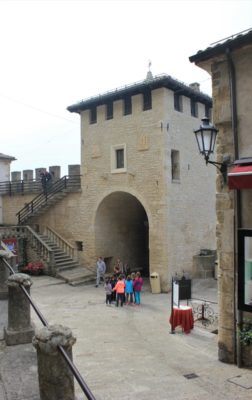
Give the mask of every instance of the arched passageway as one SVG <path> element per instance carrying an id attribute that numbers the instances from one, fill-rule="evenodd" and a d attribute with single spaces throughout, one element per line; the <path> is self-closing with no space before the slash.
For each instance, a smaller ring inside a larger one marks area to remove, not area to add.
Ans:
<path id="1" fill-rule="evenodd" d="M 95 221 L 95 232 L 96 254 L 104 257 L 109 271 L 113 271 L 113 266 L 117 258 L 120 258 L 123 264 L 128 264 L 131 271 L 141 270 L 144 276 L 149 276 L 149 229 L 148 218 L 145 209 L 136 197 L 126 192 L 114 192 L 103 199 L 97 210 Z"/>

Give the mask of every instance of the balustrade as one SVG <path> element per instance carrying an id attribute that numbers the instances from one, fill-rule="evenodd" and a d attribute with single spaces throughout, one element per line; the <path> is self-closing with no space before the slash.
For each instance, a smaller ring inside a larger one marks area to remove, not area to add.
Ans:
<path id="1" fill-rule="evenodd" d="M 76 257 L 76 250 L 73 245 L 72 245 L 53 229 L 47 226 L 45 229 L 45 235 L 52 241 L 56 244 L 69 256 L 73 259 L 77 258 Z"/>

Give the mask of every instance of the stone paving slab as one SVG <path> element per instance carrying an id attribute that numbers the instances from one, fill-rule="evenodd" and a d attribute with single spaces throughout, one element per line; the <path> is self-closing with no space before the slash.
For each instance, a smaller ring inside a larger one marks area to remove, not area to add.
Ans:
<path id="1" fill-rule="evenodd" d="M 37 372 L 37 367 L 36 352 L 31 344 L 26 345 L 21 345 L 2 347 L 2 351 L 0 353 L 0 376 L 4 387 L 2 388 L 5 395 L 4 399 L 11 400 L 40 400 Z"/>
<path id="2" fill-rule="evenodd" d="M 97 400 L 154 400 L 247 400 L 252 399 L 252 389 L 245 387 L 247 382 L 252 382 L 252 370 L 239 369 L 235 366 L 221 363 L 217 358 L 217 336 L 197 325 L 187 336 L 178 327 L 175 334 L 171 335 L 168 321 L 170 312 L 170 294 L 151 294 L 149 286 L 146 281 L 142 297 L 142 305 L 138 307 L 126 306 L 122 308 L 110 307 L 105 306 L 105 295 L 103 287 L 95 288 L 94 285 L 73 287 L 49 277 L 36 277 L 30 294 L 49 323 L 57 323 L 70 327 L 77 338 L 77 342 L 73 347 L 73 356 L 74 362 Z M 39 400 L 36 372 L 36 355 L 32 345 L 21 345 L 0 349 L 0 373 L 7 395 L 6 400 Z M 205 293 L 212 302 L 217 299 L 216 281 L 195 284 L 192 295 L 199 296 Z M 76 382 L 76 399 L 81 400 L 85 397 Z M 32 318 L 37 328 L 41 328 L 41 324 L 33 310 Z M 242 386 L 233 382 L 239 375 Z M 0 313 L 0 320 L 4 314 Z"/>
<path id="3" fill-rule="evenodd" d="M 251 374 L 242 374 L 244 375 L 239 375 L 229 379 L 229 382 L 231 382 L 246 389 L 252 389 L 252 385 Z"/>

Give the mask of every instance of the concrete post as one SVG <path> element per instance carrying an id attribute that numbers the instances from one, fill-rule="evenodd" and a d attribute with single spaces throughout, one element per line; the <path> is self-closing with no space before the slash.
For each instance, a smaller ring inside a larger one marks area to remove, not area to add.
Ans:
<path id="1" fill-rule="evenodd" d="M 8 270 L 3 261 L 2 257 L 0 257 L 0 300 L 7 299 L 8 297 L 8 288 L 6 282 L 8 278 L 9 274 Z"/>
<path id="2" fill-rule="evenodd" d="M 29 301 L 25 295 L 20 287 L 20 283 L 25 287 L 28 293 L 30 293 L 30 287 L 32 284 L 30 277 L 28 275 L 21 273 L 10 275 L 7 281 L 9 298 L 8 305 L 8 327 L 4 329 L 4 337 L 7 345 L 12 345 L 30 343 L 34 334 L 34 329 L 31 323 L 30 310 L 30 305 Z"/>
<path id="3" fill-rule="evenodd" d="M 56 268 L 54 253 L 53 251 L 49 253 L 49 259 L 48 272 L 50 276 L 56 276 L 57 271 Z"/>
<path id="4" fill-rule="evenodd" d="M 68 165 L 68 175 L 80 175 L 80 165 L 78 164 L 74 165 Z"/>
<path id="5" fill-rule="evenodd" d="M 59 166 L 49 166 L 49 171 L 52 177 L 52 180 L 55 181 L 59 180 L 61 176 L 61 167 Z"/>
<path id="6" fill-rule="evenodd" d="M 38 371 L 40 394 L 40 400 L 57 400 L 61 399 L 68 400 L 75 400 L 74 391 L 74 378 L 72 373 L 66 362 L 57 348 L 60 344 L 64 349 L 72 361 L 72 347 L 76 340 L 69 328 L 59 325 L 54 325 L 45 327 L 38 331 L 33 339 L 33 344 L 37 351 Z"/>
<path id="7" fill-rule="evenodd" d="M 45 173 L 46 172 L 46 168 L 42 167 L 40 168 L 36 168 L 35 171 L 35 179 L 38 181 L 42 180 L 41 179 L 41 173 Z"/>
<path id="8" fill-rule="evenodd" d="M 23 182 L 24 192 L 30 192 L 37 191 L 37 185 L 33 180 L 33 170 L 23 170 Z"/>
<path id="9" fill-rule="evenodd" d="M 29 181 L 31 180 L 32 182 L 33 178 L 33 170 L 23 170 L 23 180 L 25 181 Z"/>
<path id="10" fill-rule="evenodd" d="M 11 172 L 11 180 L 14 181 L 21 181 L 21 171 L 15 171 Z"/>
<path id="11" fill-rule="evenodd" d="M 7 191 L 10 191 L 10 193 L 15 192 L 22 192 L 22 188 L 21 173 L 20 171 L 14 171 L 16 172 L 11 172 L 11 182 L 6 184 L 6 187 Z"/>

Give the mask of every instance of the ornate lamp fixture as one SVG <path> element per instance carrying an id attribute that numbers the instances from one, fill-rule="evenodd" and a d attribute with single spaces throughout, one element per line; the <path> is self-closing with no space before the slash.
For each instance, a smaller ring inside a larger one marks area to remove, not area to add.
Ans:
<path id="1" fill-rule="evenodd" d="M 195 130 L 194 131 L 198 145 L 199 151 L 204 157 L 206 164 L 211 164 L 215 166 L 221 173 L 223 177 L 224 182 L 226 183 L 227 177 L 227 168 L 229 159 L 222 163 L 217 162 L 209 160 L 210 154 L 214 153 L 214 149 L 217 135 L 218 131 L 213 124 L 209 123 L 209 118 L 206 117 L 202 119 L 202 123 L 199 129 Z"/>

